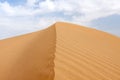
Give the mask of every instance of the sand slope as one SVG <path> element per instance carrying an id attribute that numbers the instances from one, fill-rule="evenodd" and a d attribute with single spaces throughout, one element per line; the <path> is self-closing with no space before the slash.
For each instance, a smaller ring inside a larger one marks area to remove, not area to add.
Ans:
<path id="1" fill-rule="evenodd" d="M 55 46 L 55 28 L 54 26 L 49 28 L 48 29 L 33 33 L 21 36 L 0 41 L 0 80 L 53 80 L 54 76 L 54 71 L 53 66 L 54 68 L 54 64 L 53 62 L 54 58 Z"/>
<path id="2" fill-rule="evenodd" d="M 0 42 L 0 80 L 120 80 L 120 38 L 114 36 L 104 32 L 93 29 L 88 28 L 73 24 L 59 22 L 46 29 L 32 33 L 8 39 L 2 40 Z"/>
<path id="3" fill-rule="evenodd" d="M 70 24 L 64 23 L 58 23 L 57 25 L 56 23 L 57 40 L 55 58 L 55 80 L 120 80 L 120 38 L 115 37 L 104 32 L 99 31 L 97 30 L 81 27 L 77 25 Z"/>

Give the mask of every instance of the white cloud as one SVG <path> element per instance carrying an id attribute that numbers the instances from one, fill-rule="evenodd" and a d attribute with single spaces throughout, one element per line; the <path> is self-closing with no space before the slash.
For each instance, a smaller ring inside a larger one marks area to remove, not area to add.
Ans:
<path id="1" fill-rule="evenodd" d="M 109 1 L 107 0 L 83 0 L 85 1 L 81 0 L 68 0 L 70 1 L 66 0 L 46 0 L 42 1 L 34 0 L 27 0 L 27 1 L 26 5 L 16 6 L 10 6 L 10 4 L 6 2 L 2 3 L 0 3 L 1 8 L 0 9 L 1 9 L 7 13 L 10 14 L 14 14 L 16 16 L 20 16 L 29 15 L 34 16 L 43 14 L 50 13 L 60 12 L 67 16 L 70 15 L 72 19 L 73 18 L 77 17 L 81 18 L 81 21 L 89 21 L 102 17 L 108 16 L 114 14 L 119 14 L 120 10 L 120 4 L 119 6 L 120 0 L 113 0 Z M 35 4 L 35 3 L 39 3 L 40 4 Z M 60 16 L 55 16 L 57 17 L 61 16 L 59 15 Z M 37 7 L 37 8 L 34 7 L 38 6 Z M 28 5 L 30 6 L 27 6 Z"/>
<path id="2" fill-rule="evenodd" d="M 11 27 L 17 29 L 35 29 L 33 30 L 44 28 L 45 26 L 47 27 L 48 25 L 53 23 L 57 21 L 64 21 L 71 22 L 84 25 L 89 25 L 91 21 L 96 20 L 96 19 L 106 17 L 115 14 L 119 14 L 120 16 L 120 0 L 26 0 L 26 3 L 22 5 L 14 6 L 7 2 L 0 2 L 0 28 L 4 26 L 9 26 L 6 28 Z"/>
<path id="3" fill-rule="evenodd" d="M 5 2 L 4 3 L 0 3 L 0 10 L 1 12 L 4 12 L 3 14 L 0 15 L 3 15 L 4 14 L 5 15 L 4 13 L 8 13 L 6 15 L 10 14 L 9 15 L 11 15 L 14 14 L 14 10 L 13 10 L 13 7 L 10 6 L 9 3 Z"/>
<path id="4" fill-rule="evenodd" d="M 35 4 L 38 0 L 27 0 L 27 4 L 26 2 L 27 6 L 34 6 Z"/>
<path id="5" fill-rule="evenodd" d="M 56 5 L 55 5 L 53 1 L 49 0 L 45 0 L 47 1 L 41 2 L 39 4 L 40 8 L 44 9 L 47 10 L 45 9 L 50 10 L 55 10 Z"/>

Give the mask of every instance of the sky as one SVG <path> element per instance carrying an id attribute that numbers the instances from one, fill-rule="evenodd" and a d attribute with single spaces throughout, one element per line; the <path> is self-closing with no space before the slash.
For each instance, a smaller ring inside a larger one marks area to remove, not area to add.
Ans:
<path id="1" fill-rule="evenodd" d="M 0 0 L 0 39 L 3 39 L 15 36 L 32 32 L 46 28 L 56 22 L 62 21 L 65 22 L 69 22 L 77 24 L 82 25 L 100 30 L 107 32 L 116 36 L 120 37 L 120 0 Z"/>

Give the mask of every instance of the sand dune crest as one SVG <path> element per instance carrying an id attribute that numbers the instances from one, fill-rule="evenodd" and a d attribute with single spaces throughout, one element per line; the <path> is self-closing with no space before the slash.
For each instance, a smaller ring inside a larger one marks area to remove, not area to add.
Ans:
<path id="1" fill-rule="evenodd" d="M 7 39 L 3 40 L 0 41 L 0 80 L 120 80 L 120 38 L 117 37 L 104 32 L 89 28 L 73 24 L 68 23 L 58 22 L 47 29 L 20 36 Z"/>

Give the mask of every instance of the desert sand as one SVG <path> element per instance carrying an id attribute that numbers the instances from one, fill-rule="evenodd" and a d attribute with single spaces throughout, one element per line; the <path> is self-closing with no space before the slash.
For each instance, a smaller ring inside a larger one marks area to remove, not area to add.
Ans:
<path id="1" fill-rule="evenodd" d="M 120 80 L 120 38 L 99 30 L 93 29 L 78 25 L 67 23 L 62 22 L 58 22 L 46 29 L 31 33 L 28 34 L 15 37 L 2 40 L 0 40 L 0 80 Z"/>

